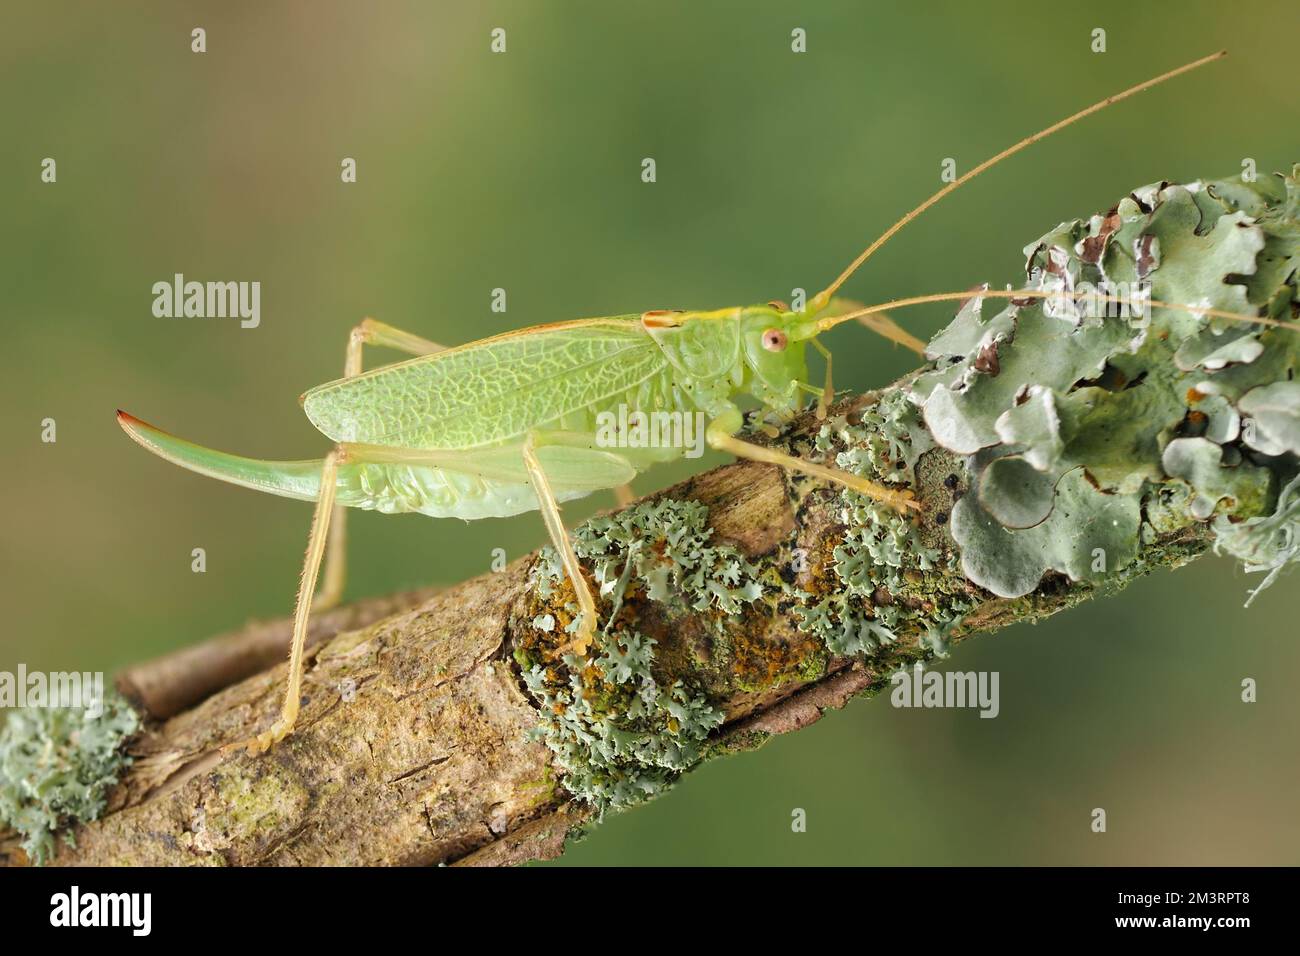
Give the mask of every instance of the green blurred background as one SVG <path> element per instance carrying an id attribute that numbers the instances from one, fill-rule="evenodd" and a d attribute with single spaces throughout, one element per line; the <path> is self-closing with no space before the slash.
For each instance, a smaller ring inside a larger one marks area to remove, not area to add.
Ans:
<path id="1" fill-rule="evenodd" d="M 295 401 L 307 386 L 339 376 L 348 329 L 366 314 L 448 344 L 564 318 L 669 307 L 721 307 L 818 289 L 901 212 L 937 188 L 944 156 L 966 169 L 1022 136 L 1112 92 L 1226 45 L 1231 58 L 1101 114 L 1012 160 L 937 207 L 880 253 L 846 290 L 864 301 L 1017 280 L 1024 246 L 1060 221 L 1104 209 L 1140 183 L 1234 174 L 1252 156 L 1263 175 L 1300 159 L 1293 58 L 1276 48 L 1298 25 L 1294 4 L 1073 5 L 792 3 L 7 3 L 0 17 L 4 456 L 0 564 L 5 600 L 0 669 L 113 669 L 262 617 L 290 613 L 311 507 L 202 480 L 143 453 L 116 428 L 117 406 L 207 445 L 265 457 L 315 457 L 326 449 Z M 893 710 L 886 701 L 860 702 L 756 753 L 703 767 L 663 800 L 605 821 L 563 863 L 1300 864 L 1294 575 L 1241 610 L 1250 579 L 1222 558 L 1140 582 L 1120 597 L 964 645 L 946 666 L 1001 672 L 1001 713 Z M 351 597 L 463 578 L 485 571 L 496 546 L 517 557 L 545 540 L 537 516 L 469 523 L 360 514 L 352 521 Z M 150 286 L 178 271 L 193 279 L 262 281 L 262 326 L 243 331 L 234 320 L 154 319 Z M 912 366 L 908 355 L 847 327 L 830 338 L 841 388 L 878 386 Z M 938 308 L 898 316 L 926 337 L 946 322 Z M 637 481 L 644 493 L 687 473 L 667 468 Z M 507 28 L 508 53 L 489 53 L 489 30 Z M 570 522 L 610 501 L 602 496 L 566 509 Z M 1090 833 L 1091 808 L 1107 808 L 1109 833 Z M 1242 678 L 1259 680 L 1259 703 L 1239 702 Z M 359 182 L 340 183 L 342 157 L 358 160 Z M 42 158 L 57 159 L 58 184 L 40 183 Z M 657 159 L 658 183 L 640 182 L 641 158 Z M 507 289 L 509 312 L 489 311 L 492 288 Z M 206 28 L 208 53 L 189 51 L 193 27 Z M 57 419 L 57 444 L 39 441 L 44 417 Z M 1090 52 L 1092 28 L 1106 28 L 1108 52 Z M 207 549 L 207 573 L 190 572 L 193 547 Z M 808 53 L 790 52 L 793 28 L 807 30 Z M 792 809 L 807 810 L 807 833 L 791 833 Z"/>

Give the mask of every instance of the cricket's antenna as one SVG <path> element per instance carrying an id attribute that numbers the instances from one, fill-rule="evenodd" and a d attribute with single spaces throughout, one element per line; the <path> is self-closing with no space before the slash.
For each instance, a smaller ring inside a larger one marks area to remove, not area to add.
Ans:
<path id="1" fill-rule="evenodd" d="M 1253 316 L 1207 307 L 1167 302 L 1143 297 L 1131 300 L 1122 297 L 1102 294 L 1092 291 L 1074 291 L 1033 289 L 1007 290 L 989 290 L 977 289 L 956 292 L 938 293 L 899 299 L 858 309 L 841 315 L 815 320 L 813 334 L 819 334 L 845 321 L 856 320 L 884 312 L 918 304 L 984 298 L 1023 300 L 1063 298 L 1076 300 L 1092 298 L 1099 302 L 1110 302 L 1186 311 L 1196 316 L 1218 318 L 1224 320 L 1279 328 L 1300 332 L 1300 325 L 1260 316 Z"/>
<path id="2" fill-rule="evenodd" d="M 865 249 L 830 285 L 811 300 L 808 310 L 815 312 L 826 307 L 833 295 L 862 264 L 904 227 L 950 193 L 988 169 L 1025 148 L 1076 122 L 1115 103 L 1226 56 L 1227 50 L 1221 50 L 1156 77 L 1098 102 L 1022 140 L 975 167 L 941 189 L 898 220 Z"/>

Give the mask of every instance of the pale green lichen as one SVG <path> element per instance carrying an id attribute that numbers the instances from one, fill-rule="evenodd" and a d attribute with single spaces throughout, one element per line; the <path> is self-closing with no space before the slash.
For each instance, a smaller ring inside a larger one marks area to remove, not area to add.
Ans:
<path id="1" fill-rule="evenodd" d="M 709 545 L 708 508 L 698 502 L 665 499 L 641 503 L 612 515 L 594 517 L 575 529 L 573 539 L 575 554 L 593 569 L 601 597 L 612 600 L 615 616 L 628 582 L 635 581 L 643 586 L 649 599 L 671 604 L 682 603 L 696 611 L 714 607 L 731 614 L 762 596 L 764 590 L 756 568 L 733 547 Z M 557 552 L 548 547 L 542 549 L 531 580 L 541 597 L 549 597 L 554 586 L 565 578 Z"/>
<path id="2" fill-rule="evenodd" d="M 967 495 L 953 510 L 952 533 L 962 546 L 962 567 L 968 577 L 1004 597 L 1016 597 L 1036 590 L 1046 570 L 1060 571 L 1074 581 L 1096 582 L 1131 563 L 1138 554 L 1140 513 L 1135 495 L 1106 495 L 1093 488 L 1080 471 L 1073 471 L 1061 481 L 1055 492 L 1055 505 L 1046 521 L 1027 529 L 1016 530 L 1004 527 Z"/>
<path id="3" fill-rule="evenodd" d="M 1300 251 L 1295 172 L 1249 185 L 1236 181 L 1152 185 L 1136 190 L 1105 214 L 1066 223 L 1027 247 L 1027 288 L 1067 294 L 1050 299 L 1016 299 L 989 319 L 983 316 L 984 298 L 976 292 L 926 350 L 935 365 L 915 379 L 909 392 L 937 443 L 964 458 L 972 491 L 954 506 L 951 528 L 969 580 L 1010 599 L 1033 592 L 1046 572 L 1059 571 L 1074 581 L 1097 581 L 1139 559 L 1138 543 L 1213 518 L 1229 553 L 1256 553 L 1255 566 L 1275 570 L 1282 559 L 1266 516 L 1283 512 L 1277 489 L 1300 468 L 1300 386 L 1293 382 L 1300 353 L 1298 330 L 1245 325 L 1203 315 L 1205 307 L 1286 321 L 1300 311 L 1296 290 Z M 1143 306 L 1141 297 L 1192 306 L 1182 309 Z M 1241 522 L 1270 541 L 1259 546 Z"/>
<path id="4" fill-rule="evenodd" d="M 653 641 L 635 632 L 598 634 L 597 643 L 600 653 L 594 663 L 566 654 L 567 685 L 558 681 L 555 669 L 536 664 L 523 672 L 525 684 L 539 705 L 543 721 L 532 736 L 547 743 L 564 774 L 562 783 L 574 796 L 602 810 L 635 805 L 662 792 L 700 759 L 699 745 L 724 717 L 702 698 L 689 692 L 680 680 L 661 688 L 652 674 Z"/>
<path id="5" fill-rule="evenodd" d="M 1265 455 L 1278 456 L 1287 454 L 1300 455 L 1300 382 L 1284 381 L 1257 387 L 1244 394 L 1238 402 L 1239 415 L 1245 416 L 1243 440 L 1245 444 Z"/>
<path id="6" fill-rule="evenodd" d="M 1277 507 L 1270 516 L 1251 518 L 1237 524 L 1222 515 L 1214 521 L 1215 549 L 1242 560 L 1248 573 L 1267 572 L 1263 581 L 1250 593 L 1246 606 L 1250 604 L 1260 592 L 1272 584 L 1288 564 L 1300 561 L 1300 475 L 1296 475 L 1284 488 L 1279 496 Z"/>
<path id="7" fill-rule="evenodd" d="M 944 627 L 974 605 L 963 591 L 953 587 L 952 555 L 924 541 L 916 524 L 894 510 L 853 491 L 841 491 L 838 518 L 846 528 L 843 540 L 833 549 L 833 567 L 840 586 L 833 592 L 819 597 L 799 592 L 803 602 L 792 610 L 801 629 L 819 636 L 832 653 L 845 656 L 871 654 L 898 641 L 904 629 L 919 636 L 934 627 Z M 891 393 L 863 411 L 857 425 L 840 419 L 822 426 L 814 445 L 821 452 L 835 452 L 835 464 L 858 475 L 902 487 L 916 487 L 915 468 L 922 455 L 934 446 L 913 406 L 901 391 Z"/>
<path id="8" fill-rule="evenodd" d="M 96 820 L 106 806 L 107 795 L 132 759 L 124 753 L 124 743 L 140 728 L 139 718 L 129 704 L 117 694 L 108 694 L 97 716 L 89 716 L 89 709 L 80 707 L 34 708 L 11 711 L 0 734 L 0 822 L 23 834 L 23 849 L 35 863 L 43 863 L 53 854 L 55 834 L 78 823 Z M 69 831 L 64 838 L 70 845 L 75 842 Z"/>
<path id="9" fill-rule="evenodd" d="M 1188 513 L 1197 520 L 1205 520 L 1217 514 L 1234 515 L 1259 515 L 1263 510 L 1271 490 L 1273 475 L 1269 469 L 1249 463 L 1233 446 L 1220 444 L 1203 437 L 1173 439 L 1166 445 L 1162 457 L 1163 467 L 1172 480 L 1183 481 L 1189 486 Z"/>
<path id="10" fill-rule="evenodd" d="M 313 797 L 292 773 L 281 764 L 254 775 L 219 772 L 215 775 L 215 793 L 204 805 L 203 825 L 196 839 L 199 846 L 213 834 L 222 842 L 245 840 L 258 834 L 273 832 L 285 819 L 292 819 Z M 314 796 L 326 799 L 331 785 L 327 783 Z"/>
<path id="11" fill-rule="evenodd" d="M 594 662 L 566 653 L 561 667 L 538 659 L 524 647 L 515 652 L 525 683 L 541 711 L 543 721 L 533 734 L 553 751 L 569 793 L 601 809 L 634 805 L 662 791 L 701 758 L 698 745 L 723 720 L 722 713 L 680 679 L 661 687 L 654 675 L 654 641 L 619 625 L 619 610 L 633 585 L 650 602 L 733 615 L 765 593 L 756 568 L 731 546 L 709 544 L 708 508 L 698 502 L 664 499 L 639 503 L 614 515 L 594 517 L 574 530 L 574 551 L 594 573 L 606 627 L 597 634 Z M 541 598 L 551 598 L 564 578 L 558 555 L 550 548 L 543 550 L 529 580 Z M 556 626 L 550 613 L 534 616 L 533 626 L 548 635 Z M 570 632 L 577 625 L 576 607 L 570 604 Z"/>

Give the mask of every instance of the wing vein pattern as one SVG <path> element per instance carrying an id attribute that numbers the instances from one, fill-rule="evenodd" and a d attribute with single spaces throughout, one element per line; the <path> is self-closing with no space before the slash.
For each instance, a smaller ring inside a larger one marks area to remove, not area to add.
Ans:
<path id="1" fill-rule="evenodd" d="M 533 428 L 582 426 L 590 408 L 616 396 L 644 391 L 648 381 L 667 371 L 667 361 L 634 315 L 566 323 L 521 334 L 509 333 L 318 386 L 304 394 L 303 406 L 312 423 L 332 440 L 424 449 L 469 449 L 512 441 Z"/>

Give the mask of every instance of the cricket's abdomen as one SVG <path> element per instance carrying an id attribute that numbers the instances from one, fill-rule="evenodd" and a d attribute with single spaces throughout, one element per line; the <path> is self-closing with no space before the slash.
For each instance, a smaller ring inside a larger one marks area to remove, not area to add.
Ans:
<path id="1" fill-rule="evenodd" d="M 439 468 L 387 464 L 347 463 L 338 470 L 337 501 L 347 506 L 390 514 L 416 513 L 438 518 L 455 517 L 470 520 L 493 517 L 507 517 L 538 509 L 538 501 L 530 483 L 508 481 Z M 595 489 L 555 489 L 557 501 L 568 501 L 587 496 Z"/>

